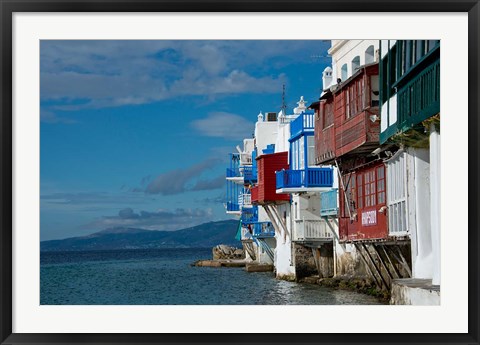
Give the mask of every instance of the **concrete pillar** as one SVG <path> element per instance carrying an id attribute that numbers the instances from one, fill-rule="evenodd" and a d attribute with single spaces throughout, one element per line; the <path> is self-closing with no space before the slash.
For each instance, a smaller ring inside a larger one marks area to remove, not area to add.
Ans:
<path id="1" fill-rule="evenodd" d="M 407 151 L 407 173 L 408 207 L 408 214 L 409 228 L 411 232 L 412 273 L 412 278 L 416 278 L 431 279 L 433 267 L 432 241 L 431 228 L 431 205 L 430 182 L 430 157 L 428 149 L 421 149 L 409 148 Z"/>
<path id="2" fill-rule="evenodd" d="M 441 160 L 440 133 L 436 129 L 434 124 L 430 123 L 430 166 L 431 164 L 430 172 L 431 218 L 432 240 L 433 263 L 432 280 L 432 284 L 436 285 L 440 285 L 441 278 L 440 267 L 441 269 L 440 236 L 441 236 L 440 229 L 440 217 L 441 211 L 440 206 L 441 190 L 440 192 L 441 172 L 441 165 L 440 158 Z"/>

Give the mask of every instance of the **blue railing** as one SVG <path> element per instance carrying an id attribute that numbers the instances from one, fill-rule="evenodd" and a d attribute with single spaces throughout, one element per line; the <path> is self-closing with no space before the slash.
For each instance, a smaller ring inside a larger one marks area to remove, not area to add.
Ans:
<path id="1" fill-rule="evenodd" d="M 256 237 L 274 237 L 275 235 L 275 231 L 271 222 L 266 221 L 264 222 L 257 222 L 253 224 L 253 236 Z"/>
<path id="2" fill-rule="evenodd" d="M 308 112 L 309 113 L 303 112 L 305 113 L 300 114 L 297 118 L 290 123 L 290 139 L 294 138 L 302 134 L 303 132 L 308 131 L 313 131 L 314 129 L 314 123 L 315 119 L 314 117 L 314 113 Z"/>
<path id="3" fill-rule="evenodd" d="M 240 210 L 240 206 L 238 202 L 239 195 L 241 191 L 241 186 L 237 184 L 232 181 L 227 180 L 226 183 L 226 208 L 227 212 L 236 212 Z"/>
<path id="4" fill-rule="evenodd" d="M 266 148 L 262 150 L 262 153 L 265 154 L 273 154 L 275 151 L 275 144 L 268 144 Z"/>
<path id="5" fill-rule="evenodd" d="M 336 216 L 338 213 L 337 194 L 338 190 L 336 188 L 329 191 L 320 193 L 320 215 L 323 216 Z"/>
<path id="6" fill-rule="evenodd" d="M 243 224 L 247 224 L 254 223 L 258 221 L 258 206 L 254 206 L 254 207 L 246 209 L 242 209 L 241 220 Z"/>
<path id="7" fill-rule="evenodd" d="M 245 166 L 241 168 L 243 169 L 243 175 L 245 182 L 249 182 L 250 181 L 252 182 L 257 181 L 257 170 L 255 165 L 255 167 L 251 166 Z"/>
<path id="8" fill-rule="evenodd" d="M 240 171 L 238 167 L 236 168 L 226 168 L 226 176 L 227 178 L 232 177 L 240 177 Z"/>
<path id="9" fill-rule="evenodd" d="M 283 188 L 304 187 L 332 187 L 333 183 L 333 168 L 307 168 L 309 169 L 297 170 L 282 170 L 276 172 L 276 188 L 279 189 Z"/>
<path id="10" fill-rule="evenodd" d="M 240 208 L 238 203 L 234 203 L 234 202 L 227 201 L 226 206 L 227 211 L 232 212 L 240 211 Z"/>

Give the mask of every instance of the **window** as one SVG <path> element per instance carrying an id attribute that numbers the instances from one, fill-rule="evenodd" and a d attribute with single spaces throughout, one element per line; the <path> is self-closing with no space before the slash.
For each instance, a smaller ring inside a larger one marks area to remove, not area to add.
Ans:
<path id="1" fill-rule="evenodd" d="M 346 90 L 346 117 L 347 119 L 354 116 L 360 112 L 365 108 L 365 82 L 363 77 L 359 79 L 351 83 L 351 84 Z"/>
<path id="2" fill-rule="evenodd" d="M 348 75 L 347 64 L 344 64 L 341 68 L 341 80 L 344 81 L 348 78 Z"/>
<path id="3" fill-rule="evenodd" d="M 361 174 L 356 177 L 357 179 L 357 208 L 363 208 L 363 174 L 362 176 Z"/>
<path id="4" fill-rule="evenodd" d="M 372 45 L 368 47 L 365 52 L 365 64 L 368 64 L 373 63 L 375 59 L 374 54 L 375 54 L 374 50 L 374 46 Z"/>
<path id="5" fill-rule="evenodd" d="M 360 67 L 360 56 L 356 56 L 356 58 L 355 56 L 351 63 L 352 65 L 352 74 L 354 74 Z"/>
<path id="6" fill-rule="evenodd" d="M 357 186 L 357 208 L 369 207 L 373 207 L 379 204 L 386 204 L 386 193 L 385 172 L 385 168 L 382 164 L 382 166 L 371 169 L 362 173 L 358 173 L 356 178 Z"/>
<path id="7" fill-rule="evenodd" d="M 380 71 L 381 85 L 381 104 L 384 104 L 389 98 L 388 85 L 388 67 L 389 55 L 387 54 L 381 61 Z"/>
<path id="8" fill-rule="evenodd" d="M 315 143 L 314 136 L 310 136 L 310 134 L 307 138 L 308 152 L 307 151 L 308 157 L 308 166 L 315 166 Z"/>
<path id="9" fill-rule="evenodd" d="M 375 174 L 375 170 L 371 170 L 364 173 L 364 178 L 365 182 L 364 186 L 365 190 L 365 207 L 370 207 L 376 205 L 376 191 Z"/>
<path id="10" fill-rule="evenodd" d="M 323 125 L 322 127 L 323 129 L 333 124 L 334 115 L 333 114 L 333 103 L 331 102 L 327 102 L 329 103 L 325 103 L 323 109 Z"/>
<path id="11" fill-rule="evenodd" d="M 396 82 L 398 73 L 397 70 L 397 61 L 396 57 L 397 45 L 396 45 L 391 48 L 391 49 L 389 53 L 390 57 L 390 61 L 389 68 L 390 79 L 389 83 L 391 88 L 390 89 L 390 95 L 396 94 L 395 93 L 395 91 L 391 86 Z"/>
<path id="12" fill-rule="evenodd" d="M 298 169 L 301 170 L 305 168 L 305 159 L 304 148 L 305 144 L 304 141 L 304 137 L 301 137 L 298 141 L 297 139 L 298 147 L 298 156 L 299 160 L 298 165 Z"/>
<path id="13" fill-rule="evenodd" d="M 382 166 L 377 168 L 377 182 L 378 200 L 378 204 L 382 204 L 386 202 L 385 193 L 385 170 L 384 166 Z"/>

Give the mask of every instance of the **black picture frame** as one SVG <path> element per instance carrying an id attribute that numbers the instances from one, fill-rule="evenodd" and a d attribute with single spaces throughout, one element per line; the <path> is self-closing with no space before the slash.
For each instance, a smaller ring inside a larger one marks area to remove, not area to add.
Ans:
<path id="1" fill-rule="evenodd" d="M 410 0 L 367 0 L 363 1 L 343 0 L 302 0 L 298 1 L 242 0 L 232 0 L 225 2 L 218 0 L 139 0 L 79 0 L 70 2 L 65 0 L 0 0 L 1 41 L 0 46 L 0 102 L 1 106 L 0 127 L 1 148 L 0 153 L 0 217 L 1 221 L 0 238 L 0 344 L 173 344 L 224 343 L 247 344 L 288 343 L 377 344 L 479 344 L 479 242 L 478 229 L 480 211 L 478 205 L 479 183 L 479 120 L 479 22 L 480 6 L 478 0 Z M 469 184 L 468 209 L 469 216 L 468 243 L 469 256 L 468 277 L 468 333 L 462 334 L 260 334 L 231 334 L 227 336 L 219 334 L 54 334 L 12 333 L 12 145 L 12 15 L 16 12 L 218 12 L 340 12 L 346 11 L 351 12 L 468 12 L 468 18 L 468 152 L 470 159 L 468 163 Z"/>

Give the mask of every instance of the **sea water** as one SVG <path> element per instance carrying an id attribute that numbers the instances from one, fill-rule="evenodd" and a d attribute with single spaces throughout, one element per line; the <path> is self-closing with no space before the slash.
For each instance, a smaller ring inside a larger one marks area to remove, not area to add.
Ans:
<path id="1" fill-rule="evenodd" d="M 215 268 L 190 266 L 195 260 L 211 258 L 211 249 L 149 249 L 141 250 L 42 252 L 40 272 L 40 304 L 45 305 L 259 305 L 327 305 L 350 304 L 381 304 L 385 303 L 373 297 L 349 291 L 332 289 L 310 284 L 302 284 L 277 280 L 272 273 L 246 273 L 243 268 Z"/>

